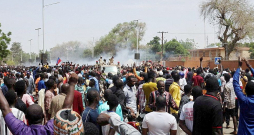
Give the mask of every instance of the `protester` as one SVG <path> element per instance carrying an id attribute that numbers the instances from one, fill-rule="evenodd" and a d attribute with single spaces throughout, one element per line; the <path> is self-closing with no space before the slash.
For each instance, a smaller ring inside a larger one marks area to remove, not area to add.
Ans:
<path id="1" fill-rule="evenodd" d="M 180 114 L 180 118 L 178 119 L 180 119 L 179 124 L 180 128 L 188 135 L 191 135 L 193 130 L 193 106 L 196 99 L 200 96 L 202 96 L 202 88 L 198 86 L 195 86 L 191 91 L 193 97 L 193 101 L 191 101 L 183 105 L 182 110 Z M 187 84 L 186 86 L 188 86 Z"/>
<path id="2" fill-rule="evenodd" d="M 234 131 L 230 134 L 237 134 L 236 127 L 237 129 L 237 121 L 235 115 L 235 94 L 234 90 L 233 83 L 229 74 L 224 74 L 225 81 L 226 81 L 224 93 L 225 95 L 223 109 L 224 114 L 225 112 L 226 118 L 226 128 L 229 128 L 229 124 L 230 116 L 232 117 L 234 126 Z"/>
<path id="3" fill-rule="evenodd" d="M 27 124 L 26 117 L 25 119 L 25 114 L 20 110 L 16 108 L 15 109 L 15 104 L 17 100 L 17 96 L 14 91 L 11 90 L 9 91 L 5 94 L 5 97 L 10 107 L 10 109 L 12 113 L 15 117 L 21 121 L 22 121 L 26 124 Z M 5 121 L 2 113 L 0 110 L 0 131 L 1 135 L 11 135 L 11 133 L 9 129 L 5 123 Z"/>
<path id="4" fill-rule="evenodd" d="M 133 76 L 128 76 L 127 81 L 127 83 L 123 90 L 125 95 L 125 99 L 126 107 L 130 108 L 132 111 L 132 116 L 135 116 L 137 112 L 137 108 L 136 103 L 137 99 L 136 98 L 136 86 L 135 88 L 136 78 Z"/>
<path id="5" fill-rule="evenodd" d="M 46 87 L 44 79 L 46 79 L 46 77 L 44 73 L 43 72 L 40 76 L 40 81 L 38 83 L 38 91 L 40 91 L 42 89 L 46 89 Z"/>
<path id="6" fill-rule="evenodd" d="M 17 81 L 15 84 L 15 90 L 17 93 L 18 97 L 22 99 L 22 100 L 27 106 L 28 107 L 33 104 L 34 104 L 34 103 L 30 95 L 26 94 L 26 85 L 24 80 L 19 80 L 21 81 Z"/>
<path id="7" fill-rule="evenodd" d="M 109 109 L 102 112 L 103 113 L 107 114 L 111 117 L 118 120 L 121 120 L 120 116 L 118 116 L 120 115 L 116 113 L 116 109 L 118 105 L 119 106 L 117 98 L 114 94 L 111 93 L 110 95 L 110 92 L 107 98 L 108 102 L 106 103 L 109 105 Z M 109 124 L 108 125 L 102 126 L 102 134 L 105 135 L 110 135 L 108 134 L 112 135 L 115 134 L 113 135 L 118 135 L 118 134 L 114 129 L 113 130 Z"/>
<path id="8" fill-rule="evenodd" d="M 4 96 L 8 91 L 7 83 L 9 78 L 8 77 L 4 77 L 3 81 L 4 80 L 3 86 L 2 84 L 1 89 L 2 89 Z"/>
<path id="9" fill-rule="evenodd" d="M 63 107 L 64 101 L 66 97 L 66 95 L 70 86 L 68 85 L 70 84 L 63 84 L 61 87 L 61 89 L 60 94 L 53 97 L 51 102 L 50 109 L 48 111 L 49 115 L 50 113 L 51 119 L 55 117 L 56 113 L 60 110 L 64 108 L 61 107 Z"/>
<path id="10" fill-rule="evenodd" d="M 200 96 L 200 97 L 196 99 L 193 108 L 193 130 L 192 134 L 196 135 L 197 134 L 202 134 L 211 135 L 216 134 L 221 135 L 222 133 L 223 114 L 222 113 L 222 106 L 217 97 L 216 97 L 219 90 L 219 86 L 217 78 L 213 77 L 210 77 L 206 82 L 206 88 L 207 92 L 204 96 Z"/>
<path id="11" fill-rule="evenodd" d="M 143 135 L 147 135 L 148 133 L 154 135 L 168 135 L 169 132 L 170 134 L 171 135 L 176 135 L 177 127 L 177 123 L 175 117 L 165 111 L 166 104 L 166 100 L 164 97 L 160 96 L 156 98 L 156 105 L 157 111 L 146 114 L 143 120 L 142 127 L 142 133 Z"/>
<path id="12" fill-rule="evenodd" d="M 176 103 L 177 107 L 178 106 L 180 105 L 181 97 L 180 87 L 179 84 L 180 76 L 177 72 L 173 72 L 171 73 L 174 80 L 174 82 L 170 85 L 169 89 L 169 93 L 171 94 L 173 98 Z M 177 110 L 173 110 L 173 108 L 171 108 L 170 111 L 171 112 L 174 117 L 175 115 L 175 117 L 178 122 L 178 112 Z"/>
<path id="13" fill-rule="evenodd" d="M 73 111 L 74 111 L 81 115 L 84 109 L 82 97 L 82 95 L 79 91 L 75 90 L 74 93 L 73 107 L 72 105 Z"/>
<path id="14" fill-rule="evenodd" d="M 180 116 L 183 105 L 188 104 L 186 103 L 190 102 L 191 98 L 190 100 L 192 86 L 191 85 L 188 85 L 184 86 L 184 94 L 182 98 L 181 98 L 179 110 L 179 116 Z"/>
<path id="15" fill-rule="evenodd" d="M 83 123 L 90 122 L 91 122 L 96 125 L 99 130 L 100 128 L 100 127 L 97 123 L 96 121 L 98 116 L 99 116 L 98 109 L 97 111 L 97 106 L 99 103 L 99 94 L 97 90 L 93 89 L 94 90 L 89 90 L 87 94 L 87 105 L 85 109 L 82 114 L 82 119 Z"/>
<path id="16" fill-rule="evenodd" d="M 143 84 L 143 89 L 145 96 L 146 101 L 145 112 L 152 112 L 152 111 L 149 106 L 149 101 L 150 103 L 149 99 L 150 93 L 156 90 L 157 90 L 157 85 L 155 81 L 155 75 L 156 75 L 154 71 L 149 71 L 148 74 L 148 78 L 145 78 L 145 82 L 147 82 Z"/>
<path id="17" fill-rule="evenodd" d="M 170 113 L 170 107 L 171 107 L 176 110 L 178 110 L 179 109 L 170 93 L 166 91 L 165 90 L 165 86 L 164 81 L 161 80 L 157 82 L 157 84 L 158 90 L 151 92 L 149 100 L 150 103 L 149 103 L 151 110 L 155 111 L 157 110 L 156 105 L 156 99 L 160 96 L 164 97 L 165 99 L 166 97 L 166 104 L 165 111 L 169 113 Z"/>
<path id="18" fill-rule="evenodd" d="M 254 86 L 254 82 L 249 81 L 246 86 L 245 89 L 246 94 L 247 96 L 244 95 L 239 84 L 240 72 L 241 67 L 242 65 L 241 58 L 239 58 L 239 62 L 238 60 L 239 66 L 235 73 L 233 78 L 233 82 L 234 90 L 239 102 L 240 108 L 240 114 L 238 131 L 238 135 L 250 134 L 254 134 L 254 130 L 253 125 L 254 127 L 254 121 L 251 117 L 253 116 L 254 112 L 253 104 L 254 102 L 253 97 L 254 99 L 254 89 L 253 91 Z M 246 59 L 242 59 L 245 61 L 247 67 L 250 69 L 252 74 L 254 74 L 254 70 Z"/>
<path id="19" fill-rule="evenodd" d="M 32 95 L 34 91 L 35 86 L 34 81 L 34 80 L 31 76 L 29 72 L 28 72 L 26 77 L 24 78 L 28 81 L 28 85 L 27 88 L 26 93 Z"/>
<path id="20" fill-rule="evenodd" d="M 106 101 L 107 102 L 105 102 L 98 107 L 98 111 L 99 115 L 101 113 L 106 113 L 104 112 L 110 109 L 110 107 L 108 101 L 113 99 L 109 99 L 113 97 L 111 95 L 113 94 L 114 95 L 110 89 L 106 90 L 104 92 L 104 97 Z M 121 105 L 119 103 L 118 105 L 118 101 L 117 96 L 115 99 L 117 100 L 117 106 L 114 112 L 119 116 L 121 121 L 123 121 L 123 117 Z"/>

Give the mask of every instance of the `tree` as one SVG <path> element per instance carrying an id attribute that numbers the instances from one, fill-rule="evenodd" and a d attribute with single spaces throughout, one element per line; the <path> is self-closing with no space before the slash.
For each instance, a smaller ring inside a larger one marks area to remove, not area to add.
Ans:
<path id="1" fill-rule="evenodd" d="M 77 41 L 68 41 L 70 42 L 65 42 L 61 44 L 57 44 L 55 47 L 51 48 L 49 52 L 51 55 L 51 59 L 53 59 L 57 60 L 58 56 L 59 57 L 63 60 L 67 60 L 67 54 L 68 56 L 68 60 L 72 60 L 78 57 L 82 57 L 83 56 L 83 52 L 84 48 L 81 48 L 81 43 Z M 49 61 L 49 56 L 48 59 Z"/>
<path id="2" fill-rule="evenodd" d="M 146 28 L 146 24 L 144 23 L 137 23 L 133 21 L 131 22 L 126 22 L 117 24 L 108 34 L 100 38 L 99 41 L 97 41 L 95 46 L 94 49 L 95 56 L 97 56 L 103 53 L 105 53 L 111 55 L 115 55 L 118 50 L 123 49 L 127 49 L 125 48 L 132 49 L 136 49 L 137 45 L 137 30 L 139 34 L 138 38 L 140 42 L 141 41 L 144 35 Z"/>
<path id="3" fill-rule="evenodd" d="M 150 46 L 151 46 L 151 50 L 153 53 L 160 52 L 161 51 L 160 38 L 157 36 L 152 38 L 154 39 L 152 40 L 147 44 Z"/>
<path id="4" fill-rule="evenodd" d="M 188 39 L 188 37 L 185 41 L 181 40 L 178 42 L 183 45 L 184 48 L 188 50 L 195 49 L 196 47 L 196 45 L 194 39 Z"/>
<path id="5" fill-rule="evenodd" d="M 12 62 L 13 60 L 15 64 L 17 64 L 21 62 L 21 54 L 22 52 L 22 57 L 23 59 L 23 55 L 24 53 L 21 46 L 21 43 L 17 42 L 13 42 L 10 49 L 11 53 L 10 52 L 11 57 L 10 55 Z"/>
<path id="6" fill-rule="evenodd" d="M 254 10 L 252 6 L 246 1 L 248 0 L 210 0 L 201 4 L 201 14 L 204 18 L 204 19 L 208 18 L 210 22 L 216 26 L 217 26 L 218 30 L 218 38 L 222 44 L 222 48 L 223 46 L 225 48 L 225 52 L 226 60 L 228 60 L 230 54 L 237 45 L 237 43 L 241 40 L 249 37 L 250 38 L 253 36 L 254 32 Z"/>
<path id="7" fill-rule="evenodd" d="M 0 58 L 2 61 L 4 57 L 5 59 L 9 53 L 10 53 L 8 49 L 7 49 L 9 44 L 11 40 L 10 36 L 11 34 L 11 32 L 6 33 L 8 34 L 5 33 L 0 29 Z M 1 22 L 0 24 L 0 28 L 1 28 Z"/>
<path id="8" fill-rule="evenodd" d="M 222 47 L 221 43 L 212 43 L 207 46 L 209 48 L 211 48 Z"/>
<path id="9" fill-rule="evenodd" d="M 244 43 L 239 45 L 239 46 L 244 47 L 249 47 L 250 48 L 249 52 L 250 54 L 250 58 L 253 59 L 254 59 L 254 42 L 250 42 L 248 43 Z"/>
<path id="10" fill-rule="evenodd" d="M 92 51 L 89 49 L 85 49 L 83 53 L 83 56 L 86 58 L 92 58 Z"/>
<path id="11" fill-rule="evenodd" d="M 165 44 L 165 49 L 166 53 L 170 54 L 171 55 L 180 55 L 178 54 L 183 55 L 188 55 L 188 52 L 186 48 L 184 48 L 184 46 L 179 42 L 175 39 L 172 39 L 172 40 L 166 43 Z"/>

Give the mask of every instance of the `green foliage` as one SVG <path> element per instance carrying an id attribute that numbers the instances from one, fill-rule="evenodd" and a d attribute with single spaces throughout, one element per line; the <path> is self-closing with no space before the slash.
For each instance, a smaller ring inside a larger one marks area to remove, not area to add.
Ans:
<path id="1" fill-rule="evenodd" d="M 161 51 L 160 38 L 157 36 L 152 38 L 154 39 L 152 40 L 147 44 L 150 46 L 151 46 L 151 50 L 153 53 L 160 52 Z"/>
<path id="2" fill-rule="evenodd" d="M 96 42 L 96 44 L 94 48 L 94 55 L 97 56 L 103 53 L 105 53 L 111 55 L 115 55 L 117 51 L 117 50 L 127 48 L 129 47 L 131 49 L 136 49 L 137 45 L 137 29 L 139 38 L 138 36 L 139 41 L 141 41 L 144 35 L 146 28 L 146 24 L 144 23 L 137 23 L 133 21 L 131 22 L 126 22 L 117 24 L 108 34 L 100 38 L 100 40 Z"/>
<path id="3" fill-rule="evenodd" d="M 6 33 L 8 34 L 5 33 L 0 29 L 0 58 L 2 61 L 4 57 L 5 59 L 10 52 L 8 49 L 7 50 L 9 44 L 11 40 L 10 36 L 11 34 L 11 32 Z M 1 22 L 0 24 L 0 28 L 1 28 Z"/>
<path id="4" fill-rule="evenodd" d="M 218 38 L 225 49 L 225 59 L 228 60 L 229 58 L 230 53 L 238 46 L 238 42 L 247 38 L 251 38 L 250 39 L 254 37 L 254 15 L 253 17 L 254 12 L 253 5 L 250 4 L 248 0 L 207 0 L 200 5 L 201 10 L 201 14 L 204 18 L 205 19 L 209 19 L 209 22 L 214 25 L 218 29 L 217 34 Z"/>
<path id="5" fill-rule="evenodd" d="M 220 43 L 212 43 L 206 47 L 211 48 L 222 47 L 222 44 Z"/>
<path id="6" fill-rule="evenodd" d="M 11 58 L 12 61 L 13 59 L 14 63 L 16 63 L 17 64 L 21 62 L 21 53 L 23 53 L 22 56 L 24 53 L 22 49 L 21 44 L 22 43 L 17 42 L 13 42 L 13 44 L 12 44 L 10 49 L 11 53 L 10 52 Z M 23 60 L 23 55 L 22 58 Z"/>
<path id="7" fill-rule="evenodd" d="M 7 61 L 6 62 L 7 65 L 12 65 L 10 66 L 16 65 L 14 61 L 9 60 Z"/>
<path id="8" fill-rule="evenodd" d="M 30 55 L 30 53 L 27 53 L 22 50 L 21 43 L 17 42 L 14 42 L 11 47 L 10 50 L 10 52 L 6 59 L 7 59 L 6 63 L 9 65 L 20 65 L 22 63 L 29 63 Z M 31 55 L 31 59 L 32 61 L 30 62 L 35 62 L 35 58 L 39 55 L 37 54 L 32 52 Z M 21 60 L 22 57 L 22 62 Z"/>
<path id="9" fill-rule="evenodd" d="M 77 41 L 68 41 L 70 42 L 65 42 L 61 44 L 58 44 L 49 50 L 51 51 L 47 52 L 50 53 L 51 55 L 51 59 L 55 60 L 59 57 L 63 60 L 65 59 L 66 61 L 67 57 L 67 50 L 68 52 L 68 57 L 69 59 L 73 58 L 82 57 L 83 55 L 83 49 L 79 48 L 81 47 L 81 43 Z M 49 59 L 49 54 L 48 55 L 48 61 Z"/>
<path id="10" fill-rule="evenodd" d="M 250 47 L 249 53 L 250 52 L 251 53 L 250 56 L 251 59 L 254 59 L 254 42 L 249 42 L 251 43 L 244 43 L 243 45 L 246 47 Z"/>
<path id="11" fill-rule="evenodd" d="M 166 43 L 165 43 L 164 47 L 165 45 L 165 51 L 170 54 L 175 54 L 188 55 L 188 52 L 186 48 L 184 48 L 184 46 L 179 42 L 175 39 L 172 39 L 172 40 Z"/>
<path id="12" fill-rule="evenodd" d="M 83 56 L 86 58 L 92 58 L 92 51 L 89 49 L 85 49 L 83 53 Z"/>
<path id="13" fill-rule="evenodd" d="M 185 41 L 181 40 L 179 41 L 180 45 L 181 43 L 183 47 L 188 50 L 195 49 L 196 47 L 196 45 L 194 39 L 188 39 L 188 37 Z"/>

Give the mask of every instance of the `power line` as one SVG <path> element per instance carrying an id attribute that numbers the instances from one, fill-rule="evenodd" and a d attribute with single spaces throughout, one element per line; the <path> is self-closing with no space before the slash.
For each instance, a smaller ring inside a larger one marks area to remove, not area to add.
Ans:
<path id="1" fill-rule="evenodd" d="M 167 33 L 170 34 L 205 34 L 203 33 Z M 215 34 L 213 33 L 205 33 L 208 34 Z"/>
<path id="2" fill-rule="evenodd" d="M 163 32 L 157 32 L 162 34 L 162 49 L 161 56 L 161 60 L 162 62 L 163 50 L 163 34 L 165 33 L 169 33 L 167 32 L 161 31 Z"/>

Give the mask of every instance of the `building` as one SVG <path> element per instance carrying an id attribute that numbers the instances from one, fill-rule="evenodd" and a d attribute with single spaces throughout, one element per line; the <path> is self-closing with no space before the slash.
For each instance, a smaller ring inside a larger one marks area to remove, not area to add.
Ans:
<path id="1" fill-rule="evenodd" d="M 196 57 L 200 57 L 202 56 L 207 59 L 214 60 L 214 57 L 222 57 L 222 59 L 225 58 L 225 49 L 222 47 L 219 47 L 215 48 L 209 48 L 201 49 L 189 50 L 189 52 L 190 56 L 194 58 Z M 235 49 L 230 53 L 229 60 L 237 60 L 238 58 L 238 56 L 247 58 L 248 60 L 250 57 L 250 51 L 249 53 L 250 48 L 248 47 L 235 47 Z"/>

